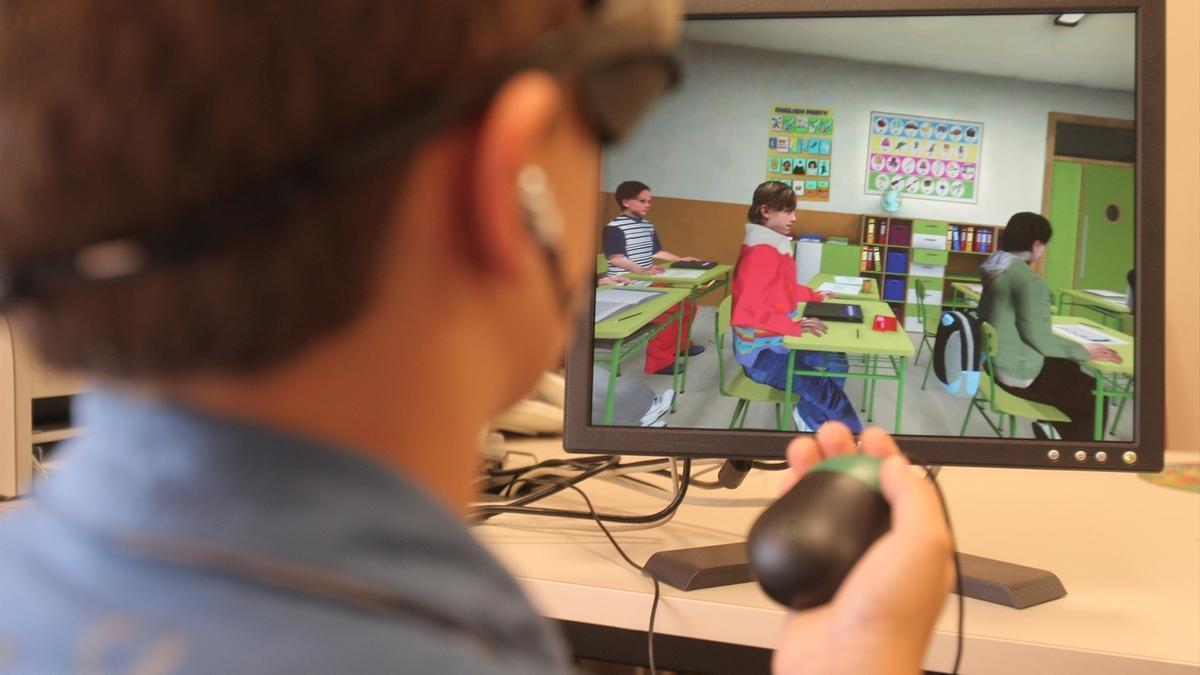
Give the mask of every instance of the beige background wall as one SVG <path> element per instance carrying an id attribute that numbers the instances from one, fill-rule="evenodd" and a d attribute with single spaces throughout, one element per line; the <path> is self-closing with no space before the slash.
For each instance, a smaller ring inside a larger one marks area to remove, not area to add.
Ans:
<path id="1" fill-rule="evenodd" d="M 1195 203 L 1200 190 L 1200 171 L 1196 168 L 1200 153 L 1200 80 L 1200 0 L 1168 0 L 1166 24 L 1167 41 L 1166 182 L 1166 354 L 1167 448 L 1179 450 L 1200 450 L 1200 295 L 1197 291 L 1197 262 L 1200 258 L 1200 212 Z"/>

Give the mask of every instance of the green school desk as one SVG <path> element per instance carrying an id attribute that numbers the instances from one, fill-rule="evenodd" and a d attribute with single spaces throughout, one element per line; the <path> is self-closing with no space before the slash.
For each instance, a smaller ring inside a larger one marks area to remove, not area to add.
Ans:
<path id="1" fill-rule="evenodd" d="M 1103 318 L 1104 325 L 1109 325 L 1109 320 L 1112 320 L 1114 328 L 1121 329 L 1125 318 L 1133 314 L 1125 303 L 1116 302 L 1080 289 L 1059 288 L 1054 290 L 1057 295 L 1057 303 L 1056 314 L 1062 315 L 1072 306 L 1083 306 L 1098 312 Z"/>
<path id="2" fill-rule="evenodd" d="M 723 264 L 718 264 L 707 270 L 697 270 L 703 274 L 690 278 L 674 278 L 662 275 L 645 275 L 630 273 L 627 278 L 646 281 L 671 288 L 688 289 L 690 293 L 688 297 L 694 304 L 701 298 L 719 289 L 723 289 L 726 296 L 730 293 L 730 283 L 733 265 Z M 682 394 L 686 389 L 687 368 L 689 356 L 685 353 L 683 357 L 684 368 L 682 378 L 676 391 Z M 691 323 L 684 327 L 687 333 L 686 338 L 682 343 L 690 343 L 691 335 Z M 670 271 L 670 265 L 665 267 Z"/>
<path id="3" fill-rule="evenodd" d="M 876 279 L 868 279 L 870 286 L 870 291 L 851 294 L 836 294 L 836 298 L 857 301 L 880 301 L 878 282 Z M 818 290 L 820 285 L 824 283 L 835 283 L 835 276 L 842 276 L 824 273 L 820 273 L 813 276 L 806 285 L 815 291 Z"/>
<path id="4" fill-rule="evenodd" d="M 1103 440 L 1104 428 L 1104 407 L 1108 399 L 1130 400 L 1134 395 L 1134 337 L 1119 332 L 1111 328 L 1081 317 L 1065 316 L 1052 316 L 1052 325 L 1080 325 L 1087 326 L 1123 343 L 1106 345 L 1116 351 L 1122 359 L 1122 363 L 1118 364 L 1096 361 L 1088 361 L 1085 365 L 1092 373 L 1095 379 L 1095 417 L 1094 440 Z M 1074 341 L 1084 344 L 1080 339 Z"/>
<path id="5" fill-rule="evenodd" d="M 973 302 L 977 304 L 981 298 L 982 290 L 981 285 L 962 282 L 954 282 L 950 285 L 953 291 L 952 306 L 959 307 L 959 297 Z"/>
<path id="6" fill-rule="evenodd" d="M 883 302 L 836 299 L 829 302 L 853 303 L 861 306 L 865 320 L 862 324 L 827 321 L 828 332 L 821 336 L 806 334 L 799 337 L 785 336 L 782 344 L 789 349 L 788 372 L 786 394 L 789 398 L 792 393 L 793 376 L 797 374 L 821 377 L 844 377 L 865 380 L 865 398 L 868 422 L 873 419 L 874 396 L 876 383 L 881 380 L 898 382 L 894 432 L 901 432 L 905 376 L 907 359 L 914 355 L 915 349 L 907 333 L 901 327 L 894 331 L 882 332 L 871 330 L 875 315 L 894 316 L 889 306 Z M 851 368 L 850 372 L 844 374 L 794 369 L 795 350 L 843 353 L 862 356 L 861 369 Z"/>
<path id="7" fill-rule="evenodd" d="M 606 364 L 609 369 L 603 424 L 612 424 L 618 372 L 622 360 L 643 347 L 655 336 L 671 325 L 671 320 L 654 326 L 654 320 L 690 295 L 689 289 L 654 288 L 604 287 L 596 289 L 597 295 L 614 290 L 659 293 L 658 297 L 617 313 L 594 325 L 594 338 L 597 343 L 602 340 L 611 342 L 611 350 L 608 355 L 594 353 L 593 364 Z M 677 355 L 675 371 L 673 375 L 673 387 L 679 392 L 680 360 Z M 675 313 L 676 322 L 680 323 L 680 337 L 683 333 L 682 321 L 684 314 L 682 304 Z M 680 397 L 676 396 L 671 407 L 673 413 Z M 676 354 L 680 350 L 677 343 Z"/>

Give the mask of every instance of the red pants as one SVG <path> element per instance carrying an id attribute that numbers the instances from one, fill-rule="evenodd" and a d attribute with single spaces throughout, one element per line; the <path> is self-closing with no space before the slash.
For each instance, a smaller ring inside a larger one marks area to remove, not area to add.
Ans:
<path id="1" fill-rule="evenodd" d="M 679 338 L 680 325 L 676 314 L 682 303 L 684 313 L 683 324 L 685 331 L 680 352 L 686 352 L 691 344 L 687 337 L 690 333 L 690 328 L 696 312 L 695 303 L 689 300 L 685 300 L 681 303 L 674 305 L 653 321 L 654 326 L 668 321 L 671 323 L 652 339 L 648 343 L 646 348 L 645 371 L 648 375 L 673 365 Z"/>

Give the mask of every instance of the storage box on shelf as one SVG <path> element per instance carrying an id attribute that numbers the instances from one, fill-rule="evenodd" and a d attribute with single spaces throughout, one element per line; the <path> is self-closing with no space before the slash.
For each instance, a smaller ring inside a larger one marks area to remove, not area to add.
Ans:
<path id="1" fill-rule="evenodd" d="M 883 296 L 908 331 L 917 332 L 921 330 L 918 314 L 915 277 L 924 281 L 927 325 L 934 327 L 942 310 L 955 305 L 949 284 L 956 281 L 977 282 L 979 278 L 979 265 L 997 246 L 1001 228 L 988 225 L 870 215 L 862 215 L 859 274 L 875 278 L 883 291 Z"/>

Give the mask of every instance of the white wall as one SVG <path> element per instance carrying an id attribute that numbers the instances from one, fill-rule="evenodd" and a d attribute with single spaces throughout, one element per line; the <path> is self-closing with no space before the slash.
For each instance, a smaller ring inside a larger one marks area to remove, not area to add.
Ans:
<path id="1" fill-rule="evenodd" d="M 978 204 L 956 204 L 906 197 L 898 215 L 1002 225 L 1015 211 L 1041 211 L 1047 118 L 1050 111 L 1133 119 L 1134 99 L 1132 93 L 1090 89 L 796 55 L 693 42 L 686 45 L 684 86 L 657 106 L 628 141 L 604 155 L 604 189 L 611 192 L 621 180 L 634 179 L 646 182 L 658 196 L 748 204 L 754 187 L 766 178 L 769 109 L 775 103 L 833 109 L 835 119 L 830 202 L 801 202 L 801 208 L 854 213 L 880 213 L 879 196 L 864 194 L 869 114 L 874 110 L 978 121 L 984 124 Z"/>

